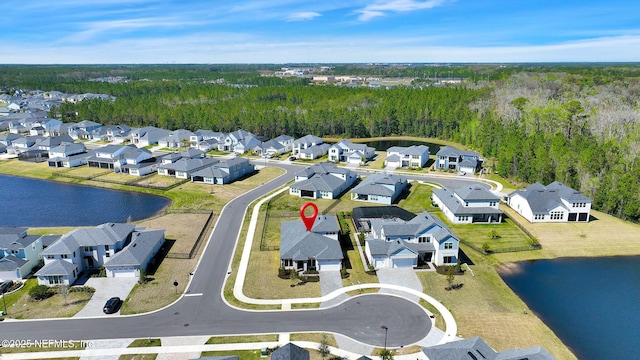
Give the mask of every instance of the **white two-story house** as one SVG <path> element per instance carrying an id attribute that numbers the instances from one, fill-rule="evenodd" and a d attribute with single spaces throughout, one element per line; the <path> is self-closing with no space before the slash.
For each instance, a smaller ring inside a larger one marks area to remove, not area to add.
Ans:
<path id="1" fill-rule="evenodd" d="M 590 218 L 590 212 L 592 203 L 592 199 L 581 193 L 559 182 L 553 182 L 545 187 L 541 183 L 536 183 L 522 190 L 517 190 L 511 193 L 507 197 L 507 201 L 508 205 L 530 222 L 534 223 L 541 222 L 588 222 Z"/>
<path id="2" fill-rule="evenodd" d="M 454 224 L 489 223 L 500 223 L 502 220 L 502 211 L 499 210 L 499 197 L 488 190 L 478 185 L 473 185 L 455 189 L 450 189 L 446 188 L 434 190 L 432 194 L 432 200 L 443 212 L 446 217 Z"/>
<path id="3" fill-rule="evenodd" d="M 370 262 L 376 269 L 383 268 L 412 267 L 419 265 L 419 262 L 428 262 L 437 265 L 453 265 L 458 262 L 459 240 L 443 222 L 426 211 L 408 221 L 379 219 L 371 220 L 371 231 L 365 239 L 365 252 Z"/>

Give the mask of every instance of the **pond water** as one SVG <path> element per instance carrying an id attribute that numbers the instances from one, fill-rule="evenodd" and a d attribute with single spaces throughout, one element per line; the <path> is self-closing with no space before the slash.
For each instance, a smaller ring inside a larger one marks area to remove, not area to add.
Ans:
<path id="1" fill-rule="evenodd" d="M 574 353 L 580 359 L 640 359 L 640 337 L 637 332 L 640 328 L 640 257 L 581 258 L 546 260 L 519 263 L 517 271 L 511 274 L 501 274 L 504 280 Z"/>
<path id="2" fill-rule="evenodd" d="M 0 202 L 2 206 L 0 212 L 0 226 L 44 227 L 67 226 L 93 226 L 108 222 L 119 222 L 134 221 L 150 217 L 170 205 L 170 200 L 160 196 L 90 187 L 28 178 L 0 175 Z"/>
<path id="3" fill-rule="evenodd" d="M 395 146 L 408 147 L 414 145 L 424 145 L 429 147 L 430 154 L 436 154 L 443 145 L 428 142 L 412 140 L 379 140 L 375 141 L 370 141 L 366 143 L 368 146 L 373 147 L 378 151 L 385 151 L 389 148 Z"/>

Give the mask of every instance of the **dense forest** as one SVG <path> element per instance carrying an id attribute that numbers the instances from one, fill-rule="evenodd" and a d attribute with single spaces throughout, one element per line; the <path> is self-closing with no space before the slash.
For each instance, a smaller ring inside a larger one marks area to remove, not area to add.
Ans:
<path id="1" fill-rule="evenodd" d="M 91 120 L 106 124 L 126 123 L 132 126 L 155 126 L 170 129 L 212 129 L 225 132 L 242 128 L 257 134 L 272 137 L 285 133 L 297 137 L 308 133 L 324 136 L 362 137 L 397 135 L 432 137 L 459 142 L 482 153 L 491 169 L 505 177 L 523 183 L 560 181 L 583 192 L 594 199 L 594 208 L 628 220 L 640 222 L 640 65 L 626 64 L 401 65 L 343 65 L 330 66 L 324 73 L 380 77 L 411 77 L 415 85 L 387 88 L 322 86 L 310 84 L 307 78 L 282 78 L 269 76 L 282 65 L 230 65 L 60 66 L 0 66 L 0 83 L 6 91 L 21 88 L 62 91 L 68 93 L 104 93 L 118 97 L 113 102 L 96 100 L 64 105 L 51 111 L 51 116 L 68 121 Z M 465 78 L 461 84 L 441 86 L 425 86 L 442 74 L 454 78 Z M 102 76 L 122 76 L 130 81 L 115 83 L 89 81 Z"/>

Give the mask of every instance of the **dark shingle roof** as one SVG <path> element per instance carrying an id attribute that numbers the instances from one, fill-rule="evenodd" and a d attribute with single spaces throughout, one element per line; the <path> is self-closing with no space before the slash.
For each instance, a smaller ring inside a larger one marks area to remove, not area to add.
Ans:
<path id="1" fill-rule="evenodd" d="M 343 254 L 340 245 L 338 241 L 322 235 L 312 231 L 307 231 L 301 220 L 281 222 L 280 249 L 280 259 L 306 260 L 312 258 L 319 260 L 339 260 L 343 259 Z"/>
<path id="2" fill-rule="evenodd" d="M 289 343 L 271 353 L 271 360 L 309 360 L 310 358 L 309 351 L 306 350 L 291 343 Z"/>

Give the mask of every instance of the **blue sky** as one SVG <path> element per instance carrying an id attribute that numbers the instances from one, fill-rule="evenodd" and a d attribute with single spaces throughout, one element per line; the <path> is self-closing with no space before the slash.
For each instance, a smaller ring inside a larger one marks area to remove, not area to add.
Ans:
<path id="1" fill-rule="evenodd" d="M 311 1 L 289 0 L 213 0 L 207 1 L 185 0 L 3 0 L 0 24 L 0 63 L 47 64 L 192 63 L 293 63 L 444 62 L 561 62 L 640 61 L 640 1 L 622 0 L 599 1 L 595 0 L 531 0 L 323 0 Z"/>

